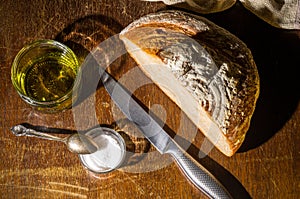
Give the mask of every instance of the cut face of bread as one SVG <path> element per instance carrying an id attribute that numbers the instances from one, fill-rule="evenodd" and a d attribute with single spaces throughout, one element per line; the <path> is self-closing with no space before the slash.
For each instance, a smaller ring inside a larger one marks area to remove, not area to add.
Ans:
<path id="1" fill-rule="evenodd" d="M 166 93 L 186 114 L 206 137 L 223 153 L 228 156 L 232 156 L 242 144 L 249 127 L 251 117 L 254 111 L 259 92 L 259 78 L 256 66 L 254 62 L 250 51 L 243 42 L 233 35 L 209 21 L 203 18 L 178 11 L 165 11 L 148 15 L 139 19 L 131 24 L 121 32 L 120 37 L 124 43 L 129 53 L 134 59 L 146 75 Z"/>

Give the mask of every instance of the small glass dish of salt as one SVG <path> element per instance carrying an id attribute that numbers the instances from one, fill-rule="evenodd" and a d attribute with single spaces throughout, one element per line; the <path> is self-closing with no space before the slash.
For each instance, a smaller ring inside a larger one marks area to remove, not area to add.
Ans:
<path id="1" fill-rule="evenodd" d="M 89 154 L 79 154 L 79 158 L 83 166 L 90 171 L 96 173 L 106 173 L 116 169 L 120 167 L 125 159 L 126 153 L 126 145 L 123 137 L 114 130 L 110 128 L 103 127 L 99 127 L 89 131 L 87 136 L 91 137 L 98 146 L 98 150 L 96 152 Z"/>

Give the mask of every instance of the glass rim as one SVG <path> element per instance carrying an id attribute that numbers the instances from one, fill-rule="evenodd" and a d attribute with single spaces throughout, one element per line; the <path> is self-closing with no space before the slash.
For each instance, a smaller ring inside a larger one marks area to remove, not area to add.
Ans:
<path id="1" fill-rule="evenodd" d="M 100 132 L 103 133 L 108 133 L 113 136 L 114 136 L 120 145 L 121 153 L 122 156 L 118 162 L 114 167 L 104 170 L 97 170 L 97 171 L 90 168 L 83 155 L 81 154 L 78 155 L 79 157 L 80 162 L 84 168 L 93 173 L 98 174 L 102 174 L 110 172 L 115 170 L 119 168 L 124 163 L 126 156 L 126 143 L 123 137 L 115 130 L 110 128 L 104 127 L 99 127 L 91 130 L 94 130 L 101 129 Z"/>
<path id="2" fill-rule="evenodd" d="M 36 106 L 49 106 L 57 104 L 69 99 L 70 96 L 72 96 L 74 90 L 75 90 L 79 87 L 79 83 L 81 78 L 81 73 L 77 56 L 75 56 L 77 55 L 73 52 L 74 51 L 64 44 L 58 41 L 50 39 L 37 39 L 27 44 L 20 49 L 14 59 L 12 63 L 11 70 L 11 80 L 15 89 L 16 89 L 21 98 L 27 102 L 31 105 Z M 16 82 L 13 77 L 18 73 L 16 71 L 21 59 L 26 53 L 40 45 L 46 45 L 55 47 L 63 50 L 63 52 L 70 52 L 72 58 L 76 63 L 76 77 L 75 79 L 72 87 L 66 94 L 55 100 L 47 101 L 39 101 L 34 99 L 30 97 L 24 92 L 22 90 L 17 82 Z"/>

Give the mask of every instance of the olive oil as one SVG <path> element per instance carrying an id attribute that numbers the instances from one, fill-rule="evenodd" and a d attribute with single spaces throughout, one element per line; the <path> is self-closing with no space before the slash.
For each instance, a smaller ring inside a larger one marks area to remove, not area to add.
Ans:
<path id="1" fill-rule="evenodd" d="M 22 99 L 37 109 L 46 112 L 55 112 L 64 110 L 71 107 L 73 103 L 77 98 L 77 93 L 79 86 L 80 76 L 78 75 L 79 65 L 77 58 L 73 51 L 62 43 L 52 40 L 38 40 L 25 46 L 19 51 L 12 64 L 11 77 L 13 85 Z"/>
<path id="2" fill-rule="evenodd" d="M 43 58 L 29 63 L 33 63 L 26 67 L 28 69 L 22 74 L 21 83 L 21 88 L 23 88 L 28 97 L 40 102 L 54 101 L 59 99 L 65 95 L 72 90 L 74 82 L 76 78 L 76 70 L 73 65 L 66 60 L 58 59 L 51 57 L 44 57 Z"/>

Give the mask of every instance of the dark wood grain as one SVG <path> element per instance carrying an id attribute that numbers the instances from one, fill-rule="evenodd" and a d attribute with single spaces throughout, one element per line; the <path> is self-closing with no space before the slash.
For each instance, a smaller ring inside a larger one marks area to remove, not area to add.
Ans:
<path id="1" fill-rule="evenodd" d="M 0 143 L 2 147 L 0 151 L 0 198 L 206 198 L 203 194 L 187 181 L 174 163 L 166 156 L 161 157 L 149 143 L 141 137 L 137 138 L 138 132 L 129 124 L 120 122 L 124 118 L 113 104 L 101 84 L 95 92 L 91 91 L 86 93 L 76 111 L 72 110 L 54 114 L 45 114 L 34 110 L 20 99 L 12 85 L 10 78 L 10 70 L 12 62 L 18 51 L 27 43 L 42 38 L 58 40 L 70 46 L 82 61 L 90 49 L 102 41 L 117 33 L 134 20 L 148 13 L 170 8 L 160 3 L 148 3 L 136 0 L 128 1 L 95 1 L 91 0 L 75 1 L 62 0 L 58 1 L 32 0 L 34 1 L 7 1 L 0 3 L 0 66 L 2 72 L 0 78 Z M 124 80 L 129 87 L 141 82 L 148 83 L 138 88 L 134 94 L 148 109 L 152 109 L 167 125 L 170 131 L 180 141 L 192 136 L 192 144 L 187 151 L 192 155 L 219 179 L 236 198 L 282 198 L 297 199 L 300 194 L 300 125 L 299 80 L 297 70 L 300 48 L 299 32 L 276 29 L 261 21 L 238 4 L 229 10 L 221 13 L 206 15 L 210 20 L 227 29 L 244 41 L 252 51 L 260 73 L 261 83 L 261 93 L 248 135 L 239 152 L 232 157 L 226 157 L 214 148 L 206 157 L 199 157 L 199 151 L 204 139 L 200 132 L 195 132 L 195 128 L 182 112 L 154 85 L 135 67 L 135 63 L 125 54 L 113 63 L 110 70 L 116 79 Z M 118 170 L 102 175 L 94 175 L 86 171 L 81 165 L 76 155 L 69 152 L 63 144 L 31 138 L 16 137 L 10 133 L 10 126 L 24 122 L 41 126 L 74 130 L 82 130 L 94 127 L 99 124 L 110 125 L 117 123 L 128 140 L 128 149 L 131 153 L 126 165 Z M 90 104 L 95 102 L 95 110 L 89 110 Z M 124 77 L 136 71 L 139 75 Z M 89 111 L 96 113 L 96 117 L 91 115 Z M 88 75 L 84 80 L 89 83 Z M 153 154 L 148 156 L 142 154 Z"/>

